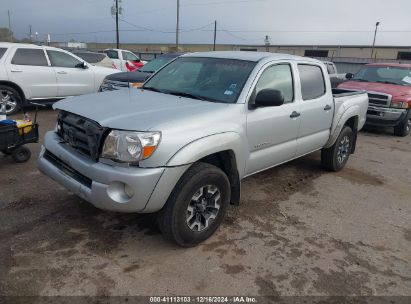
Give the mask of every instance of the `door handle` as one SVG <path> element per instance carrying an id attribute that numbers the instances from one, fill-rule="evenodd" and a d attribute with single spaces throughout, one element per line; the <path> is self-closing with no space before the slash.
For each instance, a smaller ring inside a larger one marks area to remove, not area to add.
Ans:
<path id="1" fill-rule="evenodd" d="M 328 111 L 332 109 L 333 108 L 329 105 L 326 105 L 324 108 L 325 111 Z"/>
<path id="2" fill-rule="evenodd" d="M 59 71 L 56 73 L 61 74 L 67 74 L 67 72 L 65 71 Z"/>
<path id="3" fill-rule="evenodd" d="M 13 73 L 18 72 L 24 72 L 22 70 L 12 69 L 11 68 L 11 72 L 15 72 Z"/>
<path id="4" fill-rule="evenodd" d="M 290 114 L 290 118 L 296 118 L 300 116 L 301 114 L 299 112 L 293 111 L 291 115 Z"/>

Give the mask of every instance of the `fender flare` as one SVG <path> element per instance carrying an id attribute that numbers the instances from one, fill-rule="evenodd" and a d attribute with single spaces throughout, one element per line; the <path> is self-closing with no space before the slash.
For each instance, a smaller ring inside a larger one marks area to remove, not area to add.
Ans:
<path id="1" fill-rule="evenodd" d="M 356 132 L 358 125 L 358 114 L 360 110 L 359 106 L 355 105 L 356 106 L 352 106 L 349 108 L 344 112 L 343 113 L 333 129 L 329 139 L 324 148 L 329 148 L 334 145 L 337 139 L 343 128 L 346 124 L 348 120 L 354 117 L 356 117 L 357 118 L 354 132 Z"/>

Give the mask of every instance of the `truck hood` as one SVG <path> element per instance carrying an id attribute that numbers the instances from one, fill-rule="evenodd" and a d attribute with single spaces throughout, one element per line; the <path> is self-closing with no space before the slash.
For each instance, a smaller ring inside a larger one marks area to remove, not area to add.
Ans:
<path id="1" fill-rule="evenodd" d="M 124 72 L 112 74 L 107 76 L 106 79 L 109 80 L 124 82 L 137 83 L 141 83 L 145 81 L 145 80 L 153 74 L 149 73 L 143 72 L 136 70 L 138 71 L 132 72 Z"/>
<path id="2" fill-rule="evenodd" d="M 131 130 L 136 131 L 159 130 L 168 126 L 184 126 L 184 120 L 200 119 L 206 115 L 211 115 L 224 109 L 230 105 L 197 100 L 137 89 L 130 89 L 71 97 L 58 102 L 52 106 L 56 109 L 67 111 L 88 118 L 97 122 L 102 126 L 114 129 Z"/>
<path id="3" fill-rule="evenodd" d="M 392 95 L 393 98 L 404 96 L 411 96 L 411 87 L 398 85 L 379 83 L 368 82 L 352 81 L 348 81 L 339 85 L 338 88 L 342 89 L 363 90 L 368 92 L 372 91 L 373 92 L 378 92 Z"/>

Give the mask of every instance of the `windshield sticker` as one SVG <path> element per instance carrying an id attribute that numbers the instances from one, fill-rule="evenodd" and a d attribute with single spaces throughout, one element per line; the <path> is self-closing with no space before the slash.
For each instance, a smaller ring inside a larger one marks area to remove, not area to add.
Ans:
<path id="1" fill-rule="evenodd" d="M 233 91 L 227 90 L 224 92 L 224 95 L 233 95 Z"/>
<path id="2" fill-rule="evenodd" d="M 237 88 L 237 84 L 232 84 L 229 86 L 229 90 L 232 91 L 233 91 Z"/>
<path id="3" fill-rule="evenodd" d="M 403 78 L 402 81 L 406 83 L 411 84 L 411 77 L 409 76 L 407 76 Z"/>

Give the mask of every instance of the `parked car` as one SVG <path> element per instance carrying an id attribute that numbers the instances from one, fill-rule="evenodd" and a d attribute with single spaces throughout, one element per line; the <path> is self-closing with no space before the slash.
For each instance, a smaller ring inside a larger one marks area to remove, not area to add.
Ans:
<path id="1" fill-rule="evenodd" d="M 87 63 L 80 58 L 67 51 L 53 47 L 32 45 L 33 44 L 4 43 L 0 43 L 0 107 L 4 104 L 7 114 L 15 114 L 26 101 L 49 102 L 68 97 L 90 93 L 97 92 L 104 78 L 108 75 L 117 71 L 116 69 L 94 66 Z"/>
<path id="2" fill-rule="evenodd" d="M 106 54 L 102 53 L 86 51 L 73 51 L 72 53 L 79 57 L 85 61 L 95 66 L 101 66 L 109 68 L 113 68 L 116 69 L 116 67 L 113 61 Z"/>
<path id="3" fill-rule="evenodd" d="M 146 80 L 154 73 L 166 64 L 172 60 L 184 54 L 185 53 L 170 53 L 159 56 L 146 64 L 142 67 L 134 72 L 124 72 L 112 74 L 107 76 L 103 82 L 100 91 L 109 91 L 127 88 L 131 87 L 136 88 L 141 87 Z"/>
<path id="4" fill-rule="evenodd" d="M 332 88 L 336 88 L 339 84 L 347 80 L 346 78 L 346 74 L 340 74 L 338 73 L 336 65 L 332 62 L 327 61 L 323 61 L 327 68 L 327 71 L 329 75 L 332 87 Z"/>
<path id="5" fill-rule="evenodd" d="M 184 55 L 171 62 L 151 77 L 141 89 L 109 92 L 105 94 L 84 96 L 57 103 L 54 107 L 59 110 L 56 131 L 47 132 L 38 162 L 41 171 L 98 208 L 123 212 L 158 213 L 159 227 L 166 238 L 182 246 L 193 246 L 210 237 L 221 223 L 228 205 L 240 203 L 240 181 L 246 177 L 318 150 L 322 151 L 322 165 L 328 170 L 337 171 L 342 169 L 355 149 L 357 133 L 365 123 L 368 100 L 367 93 L 355 92 L 333 93 L 325 65 L 317 60 L 289 55 L 252 52 L 209 52 Z"/>
<path id="6" fill-rule="evenodd" d="M 118 49 L 107 49 L 103 52 L 111 59 L 112 59 L 117 69 L 121 70 L 122 71 L 130 71 L 132 72 L 137 70 L 143 66 L 146 62 L 141 60 L 139 57 L 130 51 L 126 50 Z"/>
<path id="7" fill-rule="evenodd" d="M 410 133 L 411 123 L 411 64 L 382 63 L 365 65 L 356 75 L 348 75 L 350 81 L 340 84 L 338 88 L 352 90 L 363 91 L 367 91 L 369 96 L 369 106 L 367 114 L 367 124 L 375 126 L 390 127 L 394 127 L 394 135 L 404 137 Z"/>

